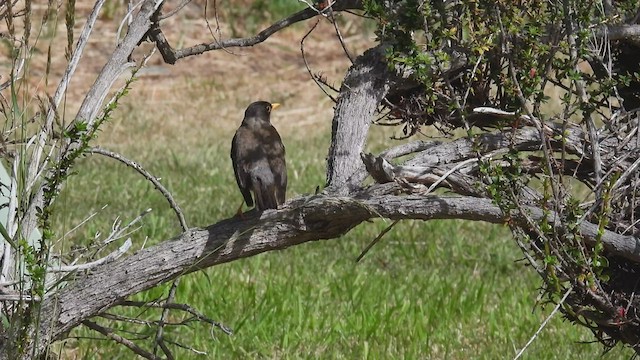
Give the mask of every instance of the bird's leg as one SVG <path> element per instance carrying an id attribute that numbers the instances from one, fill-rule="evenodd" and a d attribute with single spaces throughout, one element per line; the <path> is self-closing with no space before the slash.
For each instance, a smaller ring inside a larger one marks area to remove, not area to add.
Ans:
<path id="1" fill-rule="evenodd" d="M 241 219 L 245 219 L 244 218 L 243 214 L 242 209 L 244 202 L 244 200 L 243 200 L 237 210 L 236 215 L 238 217 Z"/>

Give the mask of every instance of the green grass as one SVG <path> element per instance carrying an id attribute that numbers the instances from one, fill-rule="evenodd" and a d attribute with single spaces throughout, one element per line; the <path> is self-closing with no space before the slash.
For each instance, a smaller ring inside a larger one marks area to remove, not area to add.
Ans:
<path id="1" fill-rule="evenodd" d="M 552 308 L 532 311 L 540 281 L 522 262 L 516 262 L 521 256 L 504 227 L 463 221 L 400 222 L 358 265 L 353 261 L 360 252 L 389 222 L 378 220 L 360 226 L 339 239 L 315 242 L 222 265 L 183 278 L 177 296 L 177 302 L 189 303 L 210 317 L 234 329 L 234 335 L 230 336 L 204 325 L 166 329 L 171 338 L 209 354 L 203 357 L 181 348 L 174 348 L 178 359 L 230 358 L 407 359 L 510 359 L 535 331 Z M 62 233 L 104 204 L 110 205 L 94 219 L 64 241 L 64 245 L 86 244 L 98 230 L 105 234 L 117 215 L 126 221 L 148 207 L 155 209 L 145 218 L 143 227 L 132 236 L 135 249 L 148 237 L 147 247 L 180 233 L 178 223 L 162 197 L 132 170 L 112 161 L 93 156 L 81 161 L 77 175 L 72 177 L 57 206 L 58 233 Z M 231 171 L 228 149 L 231 131 L 219 131 L 215 140 L 185 144 L 154 141 L 154 133 L 147 134 L 147 142 L 119 150 L 133 157 L 163 181 L 183 207 L 190 226 L 204 226 L 233 215 L 240 198 Z M 324 181 L 324 159 L 328 142 L 327 125 L 309 138 L 290 135 L 287 142 L 290 185 L 289 196 L 311 192 Z M 558 317 L 553 319 L 526 353 L 524 359 L 581 359 L 598 357 L 602 351 L 600 345 L 577 343 L 593 340 L 588 331 L 570 325 Z M 62 352 L 67 358 L 94 359 L 132 359 L 132 352 L 108 341 L 73 339 L 67 341 Z M 134 296 L 138 300 L 151 300 L 166 296 L 168 285 Z M 616 349 L 602 359 L 624 359 L 632 355 L 628 349 Z M 80 337 L 100 336 L 80 327 L 71 334 Z M 118 309 L 111 312 L 133 316 L 141 312 L 133 309 Z M 147 310 L 141 316 L 156 319 L 158 312 Z M 152 330 L 137 327 L 137 331 L 153 336 Z M 185 317 L 176 313 L 169 320 L 177 321 Z M 99 319 L 104 325 L 116 325 Z"/>

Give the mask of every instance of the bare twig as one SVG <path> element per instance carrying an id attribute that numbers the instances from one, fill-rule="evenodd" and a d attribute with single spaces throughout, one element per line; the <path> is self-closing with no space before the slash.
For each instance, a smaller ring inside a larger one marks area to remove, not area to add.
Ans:
<path id="1" fill-rule="evenodd" d="M 112 222 L 111 232 L 107 238 L 102 241 L 102 245 L 107 245 L 125 236 L 127 236 L 139 229 L 137 228 L 127 233 L 124 232 L 142 220 L 143 217 L 149 214 L 153 209 L 149 208 L 142 211 L 137 217 L 132 220 L 126 225 L 122 228 L 122 222 L 119 216 Z"/>
<path id="2" fill-rule="evenodd" d="M 518 352 L 514 358 L 516 360 L 520 358 L 524 352 L 532 342 L 536 339 L 539 334 L 543 329 L 551 318 L 555 315 L 569 295 L 573 289 L 571 286 L 565 293 L 564 295 L 549 315 L 542 323 L 538 329 L 522 349 Z"/>
<path id="3" fill-rule="evenodd" d="M 167 342 L 174 345 L 184 349 L 192 352 L 198 355 L 207 355 L 207 353 L 203 351 L 199 350 L 193 348 L 177 342 L 169 340 L 167 340 Z"/>
<path id="4" fill-rule="evenodd" d="M 195 309 L 187 304 L 171 303 L 154 301 L 154 302 L 126 301 L 124 301 L 118 305 L 122 306 L 135 307 L 149 307 L 165 309 L 169 309 L 178 310 L 189 313 L 195 317 L 199 320 L 207 323 L 219 329 L 228 335 L 230 335 L 233 333 L 231 329 L 224 325 L 207 317 L 199 312 Z"/>
<path id="5" fill-rule="evenodd" d="M 158 343 L 163 352 L 168 360 L 173 360 L 175 359 L 172 353 L 165 343 L 161 338 L 160 341 Z M 160 329 L 162 329 L 161 327 Z"/>
<path id="6" fill-rule="evenodd" d="M 596 129 L 595 120 L 592 112 L 585 111 L 583 120 L 586 124 L 589 138 L 589 144 L 591 151 L 591 158 L 593 165 L 595 175 L 596 185 L 594 189 L 597 199 L 601 198 L 602 192 L 602 175 L 603 175 L 601 154 L 600 153 L 599 141 Z M 575 70 L 579 72 L 578 63 L 578 58 L 576 42 L 576 36 L 574 32 L 574 19 L 570 16 L 573 12 L 570 10 L 572 6 L 568 0 L 564 0 L 563 4 L 565 16 L 564 22 L 567 33 L 566 35 L 569 46 L 571 61 L 573 62 Z M 575 87 L 579 100 L 582 105 L 589 105 L 589 98 L 585 89 L 584 81 L 578 79 L 572 81 Z"/>
<path id="7" fill-rule="evenodd" d="M 217 6 L 217 1 L 213 0 L 213 5 L 214 19 L 216 24 L 215 35 L 211 25 L 209 19 L 207 15 L 208 14 L 209 0 L 205 0 L 204 7 L 204 17 L 207 28 L 212 37 L 216 43 L 220 44 L 220 39 L 222 37 Z M 231 51 L 224 47 L 223 46 L 222 50 L 230 54 L 234 54 Z M 169 56 L 176 56 L 174 54 Z"/>
<path id="8" fill-rule="evenodd" d="M 158 180 L 158 179 L 147 171 L 141 166 L 135 162 L 126 158 L 119 154 L 99 147 L 95 147 L 88 150 L 88 152 L 98 154 L 109 157 L 121 162 L 135 170 L 154 185 L 156 189 L 158 189 L 169 203 L 170 206 L 174 211 L 178 219 L 183 230 L 187 232 L 188 227 L 182 211 L 178 204 L 176 203 L 171 194 Z"/>
<path id="9" fill-rule="evenodd" d="M 437 186 L 445 180 L 454 172 L 472 163 L 474 163 L 481 160 L 484 157 L 479 157 L 481 158 L 471 158 L 463 161 L 457 164 L 446 172 L 446 173 L 441 176 L 432 184 L 430 186 L 427 190 L 426 193 L 427 194 L 431 193 Z"/>
<path id="10" fill-rule="evenodd" d="M 173 49 L 165 38 L 159 25 L 154 27 L 149 33 L 150 37 L 156 44 L 162 55 L 165 62 L 173 65 L 178 60 L 189 56 L 198 55 L 208 51 L 224 49 L 234 47 L 246 47 L 253 46 L 264 41 L 277 32 L 295 23 L 309 19 L 318 15 L 320 13 L 314 8 L 306 8 L 294 14 L 277 22 L 252 37 L 228 39 L 223 41 L 216 40 L 213 42 L 194 46 L 177 50 Z M 335 11 L 340 11 L 352 9 L 362 9 L 362 4 L 360 0 L 343 0 L 335 4 L 332 8 Z"/>
<path id="11" fill-rule="evenodd" d="M 182 1 L 177 7 L 165 14 L 163 14 L 157 18 L 160 20 L 160 21 L 168 18 L 176 14 L 183 8 L 190 3 L 191 3 L 192 0 L 182 0 Z"/>
<path id="12" fill-rule="evenodd" d="M 319 24 L 320 20 L 318 20 L 302 38 L 300 44 L 300 48 L 302 57 L 306 68 L 309 74 L 312 79 L 325 95 L 331 99 L 335 104 L 336 99 L 330 94 L 325 89 L 311 70 L 308 63 L 304 49 L 304 42 L 309 35 L 314 31 Z"/>
<path id="13" fill-rule="evenodd" d="M 380 233 L 374 240 L 369 243 L 369 244 L 361 253 L 356 259 L 356 262 L 360 262 L 372 247 L 389 231 L 401 220 L 395 220 L 388 226 L 382 231 Z"/>
<path id="14" fill-rule="evenodd" d="M 131 239 L 127 239 L 123 245 L 122 245 L 115 251 L 102 258 L 92 262 L 77 265 L 65 266 L 56 267 L 47 269 L 50 272 L 68 272 L 86 270 L 90 269 L 95 267 L 112 261 L 118 258 L 124 254 L 130 248 L 132 244 Z"/>
<path id="15" fill-rule="evenodd" d="M 115 333 L 112 329 L 101 326 L 94 322 L 86 320 L 81 323 L 91 329 L 95 331 L 116 342 L 125 346 L 138 355 L 146 359 L 155 360 L 161 360 L 161 358 L 143 349 L 131 341 Z"/>
<path id="16" fill-rule="evenodd" d="M 157 351 L 157 346 L 160 346 L 167 357 L 168 358 L 172 357 L 171 353 L 164 343 L 163 333 L 164 331 L 165 320 L 169 314 L 170 310 L 168 307 L 164 307 L 162 313 L 158 322 L 158 327 L 156 331 L 154 350 L 153 348 L 154 355 Z M 173 303 L 175 296 L 177 288 L 180 282 L 181 277 L 177 277 L 173 282 L 170 289 L 165 303 Z"/>
<path id="17" fill-rule="evenodd" d="M 63 239 L 67 237 L 76 230 L 85 224 L 98 214 L 99 211 L 95 211 L 88 216 L 87 217 L 64 234 L 58 239 L 53 244 L 57 243 Z M 104 205 L 100 210 L 100 211 L 105 209 L 108 205 Z"/>
<path id="18" fill-rule="evenodd" d="M 125 15 L 120 22 L 118 28 L 116 32 L 115 47 L 116 45 L 117 47 L 120 42 L 121 33 L 123 28 L 124 28 L 125 24 L 129 25 L 131 21 L 133 12 L 142 4 L 143 0 L 139 0 L 136 4 L 132 6 L 129 4 L 127 13 Z"/>
<path id="19" fill-rule="evenodd" d="M 127 317 L 120 315 L 109 313 L 103 313 L 98 315 L 98 316 L 108 320 L 124 322 L 140 325 L 149 326 L 150 326 L 154 323 L 152 321 L 135 318 Z"/>
<path id="20" fill-rule="evenodd" d="M 345 54 L 353 65 L 354 60 L 347 47 L 337 22 L 333 15 L 333 11 L 329 11 L 329 16 L 331 16 L 332 20 L 331 22 L 334 27 L 337 36 L 340 44 Z"/>

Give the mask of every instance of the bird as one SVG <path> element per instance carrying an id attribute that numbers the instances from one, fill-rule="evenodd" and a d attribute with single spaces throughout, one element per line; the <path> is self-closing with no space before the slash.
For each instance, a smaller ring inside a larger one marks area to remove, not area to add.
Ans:
<path id="1" fill-rule="evenodd" d="M 230 154 L 237 184 L 244 199 L 239 208 L 237 214 L 242 217 L 242 206 L 244 202 L 250 207 L 254 206 L 259 212 L 268 209 L 276 209 L 285 202 L 287 183 L 287 173 L 285 155 L 285 147 L 279 134 L 270 121 L 271 112 L 281 105 L 277 103 L 270 103 L 266 101 L 257 101 L 250 104 L 245 111 L 243 121 L 233 137 Z"/>

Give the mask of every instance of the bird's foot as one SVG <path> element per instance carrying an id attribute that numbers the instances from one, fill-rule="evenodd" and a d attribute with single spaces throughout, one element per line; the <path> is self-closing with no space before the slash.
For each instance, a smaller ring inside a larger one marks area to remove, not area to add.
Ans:
<path id="1" fill-rule="evenodd" d="M 243 220 L 245 219 L 244 213 L 243 215 L 242 209 L 243 203 L 241 203 L 237 210 L 236 215 L 233 217 L 237 217 Z"/>

